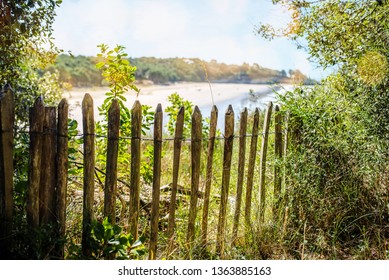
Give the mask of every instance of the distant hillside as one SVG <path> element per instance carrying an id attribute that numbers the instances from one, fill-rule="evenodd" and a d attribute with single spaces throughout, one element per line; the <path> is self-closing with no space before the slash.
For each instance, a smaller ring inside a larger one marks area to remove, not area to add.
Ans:
<path id="1" fill-rule="evenodd" d="M 262 67 L 257 64 L 250 65 L 246 63 L 239 65 L 232 65 L 220 63 L 215 60 L 209 62 L 201 60 L 197 58 L 190 59 L 186 58 L 168 58 L 164 59 L 152 57 L 142 57 L 140 58 L 130 58 L 131 64 L 137 67 L 136 78 L 138 82 L 161 84 L 168 84 L 176 82 L 206 82 L 208 76 L 208 80 L 214 83 L 248 83 L 263 84 L 282 83 L 303 82 L 307 85 L 316 82 L 304 76 L 299 70 L 280 71 Z M 96 57 L 78 56 L 72 56 L 63 54 L 58 56 L 55 64 L 48 67 L 46 71 L 58 71 L 62 82 L 68 83 L 75 87 L 105 86 L 102 78 L 99 70 L 94 67 L 98 60 Z"/>

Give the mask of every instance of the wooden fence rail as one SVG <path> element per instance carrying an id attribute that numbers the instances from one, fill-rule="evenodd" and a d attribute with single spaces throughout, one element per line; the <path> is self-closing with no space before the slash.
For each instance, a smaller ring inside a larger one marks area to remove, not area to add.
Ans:
<path id="1" fill-rule="evenodd" d="M 215 238 L 216 252 L 223 259 L 227 240 L 231 241 L 230 245 L 235 246 L 241 229 L 248 237 L 253 225 L 252 204 L 254 200 L 259 207 L 255 218 L 260 224 L 264 222 L 267 190 L 266 177 L 266 159 L 273 105 L 269 101 L 264 118 L 263 132 L 259 134 L 260 111 L 256 109 L 252 118 L 252 126 L 248 124 L 248 112 L 246 108 L 240 113 L 239 135 L 235 135 L 235 114 L 230 104 L 224 116 L 225 120 L 224 143 L 222 164 L 221 185 L 212 192 L 213 181 L 215 144 L 217 137 L 217 107 L 213 106 L 210 117 L 209 134 L 207 139 L 203 139 L 202 116 L 198 106 L 194 108 L 191 123 L 190 155 L 191 161 L 190 199 L 187 221 L 186 246 L 189 254 L 196 243 L 205 249 L 211 244 L 210 238 Z M 66 99 L 62 100 L 57 108 L 45 106 L 42 99 L 38 98 L 30 111 L 30 159 L 26 214 L 28 225 L 33 228 L 50 223 L 57 225 L 57 238 L 65 238 L 66 220 L 66 197 L 68 181 L 68 115 L 69 107 Z M 1 95 L 0 104 L 1 127 L 0 140 L 0 193 L 1 251 L 7 250 L 7 239 L 11 235 L 13 214 L 13 167 L 12 159 L 14 108 L 12 91 L 8 90 Z M 83 200 L 82 229 L 82 254 L 88 259 L 91 255 L 90 243 L 92 222 L 95 216 L 94 202 L 96 165 L 95 144 L 96 139 L 93 100 L 90 95 L 86 94 L 82 103 L 83 127 Z M 131 158 L 130 186 L 128 206 L 128 230 L 136 240 L 139 234 L 140 204 L 141 183 L 140 178 L 142 137 L 141 139 L 142 117 L 141 104 L 137 100 L 131 110 L 132 124 L 130 150 Z M 113 100 L 108 116 L 108 126 L 103 215 L 113 224 L 116 220 L 116 208 L 118 173 L 118 155 L 120 123 L 120 109 L 117 101 Z M 162 169 L 163 129 L 163 108 L 159 104 L 156 110 L 153 130 L 154 136 L 153 174 L 149 239 L 149 259 L 156 259 L 164 256 L 158 250 L 160 214 L 161 180 Z M 169 258 L 175 247 L 177 195 L 179 188 L 180 163 L 183 140 L 184 118 L 184 107 L 178 113 L 175 128 L 170 201 L 168 213 L 166 258 Z M 280 161 L 285 153 L 282 128 L 284 124 L 279 111 L 279 106 L 275 106 L 275 161 Z M 211 193 L 220 192 L 219 210 L 216 234 L 209 236 L 209 212 Z M 273 193 L 275 202 L 282 191 L 282 170 L 275 163 Z M 261 136 L 261 147 L 259 159 L 259 181 L 254 183 L 257 157 L 258 136 Z M 234 139 L 239 138 L 237 162 L 237 169 L 233 163 Z M 205 174 L 202 174 L 201 155 L 206 144 L 206 161 L 204 165 Z M 59 258 L 64 258 L 64 246 L 58 246 L 54 255 Z M 230 186 L 231 174 L 236 171 L 236 185 Z M 233 217 L 232 222 L 228 223 L 227 210 L 229 206 Z M 248 162 L 246 162 L 246 142 L 249 137 L 250 143 L 248 154 Z M 229 198 L 235 195 L 234 206 L 230 206 Z M 201 223 L 197 217 L 202 205 Z M 253 189 L 258 191 L 258 196 L 253 198 Z M 251 135 L 247 134 L 247 127 L 251 127 Z M 232 227 L 231 232 L 226 229 L 231 223 Z M 245 223 L 239 223 L 242 215 Z M 199 204 L 199 196 L 203 202 Z M 231 188 L 235 191 L 231 195 Z"/>

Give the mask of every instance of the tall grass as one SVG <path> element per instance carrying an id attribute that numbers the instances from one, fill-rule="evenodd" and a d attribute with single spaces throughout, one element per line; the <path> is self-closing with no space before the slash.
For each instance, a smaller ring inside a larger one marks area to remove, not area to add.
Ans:
<path id="1" fill-rule="evenodd" d="M 262 223 L 259 218 L 259 156 L 262 138 L 258 137 L 253 193 L 251 225 L 245 225 L 244 216 L 246 181 L 244 179 L 242 207 L 237 241 L 231 241 L 232 234 L 237 177 L 239 138 L 234 139 L 231 176 L 227 213 L 225 259 L 387 259 L 389 250 L 389 197 L 387 184 L 389 161 L 386 142 L 369 131 L 364 114 L 361 114 L 361 106 L 330 87 L 318 86 L 310 89 L 296 89 L 278 97 L 284 116 L 288 116 L 289 143 L 287 153 L 283 160 L 276 160 L 274 152 L 274 134 L 270 133 L 267 159 L 265 216 Z M 167 255 L 168 238 L 167 234 L 168 212 L 170 201 L 170 192 L 163 192 L 161 196 L 158 248 L 157 258 L 182 259 L 219 259 L 220 255 L 216 251 L 216 240 L 223 167 L 223 139 L 217 139 L 215 147 L 209 216 L 208 243 L 205 249 L 201 243 L 201 218 L 203 201 L 199 198 L 195 231 L 195 244 L 186 244 L 187 221 L 190 197 L 184 194 L 178 194 L 176 209 L 176 225 L 173 251 Z M 123 209 L 128 206 L 129 188 L 123 182 L 128 182 L 131 170 L 125 169 L 120 176 L 119 191 L 122 198 L 117 201 L 117 223 L 127 227 L 128 215 Z M 140 217 L 139 229 L 145 236 L 149 234 L 149 203 L 151 199 L 151 183 L 146 171 L 142 179 L 141 199 L 145 204 Z M 190 141 L 183 141 L 178 184 L 184 189 L 190 189 L 191 176 Z M 163 142 L 162 176 L 161 181 L 162 187 L 172 183 L 173 141 L 168 140 Z M 69 231 L 74 244 L 80 231 L 73 231 L 79 221 L 77 214 L 80 209 L 77 196 L 70 196 L 69 214 L 73 217 L 69 224 Z M 279 166 L 284 178 L 280 197 L 274 197 L 274 166 Z M 201 158 L 200 192 L 204 192 L 207 138 L 204 137 Z M 144 141 L 142 147 L 145 170 L 152 170 L 150 155 L 147 151 L 152 148 L 152 141 Z M 102 214 L 102 197 L 97 196 L 96 208 Z M 252 112 L 249 117 L 247 134 L 251 134 Z M 235 135 L 239 134 L 239 120 L 236 118 Z M 246 148 L 246 173 L 250 149 Z M 262 111 L 259 131 L 262 131 L 263 115 Z M 75 182 L 70 190 L 80 189 Z M 274 131 L 274 121 L 269 130 Z M 247 148 L 251 139 L 247 137 Z M 164 138 L 172 138 L 167 133 Z"/>
<path id="2" fill-rule="evenodd" d="M 384 259 L 388 257 L 389 223 L 388 195 L 389 189 L 385 180 L 388 175 L 388 162 L 387 152 L 383 152 L 388 142 L 369 132 L 369 127 L 366 127 L 366 115 L 358 103 L 352 103 L 350 96 L 338 91 L 328 83 L 322 86 L 316 86 L 310 89 L 298 89 L 280 97 L 284 105 L 283 109 L 291 114 L 289 126 L 297 132 L 285 161 L 287 183 L 287 205 L 290 211 L 284 243 L 288 253 L 292 258 L 307 259 Z"/>

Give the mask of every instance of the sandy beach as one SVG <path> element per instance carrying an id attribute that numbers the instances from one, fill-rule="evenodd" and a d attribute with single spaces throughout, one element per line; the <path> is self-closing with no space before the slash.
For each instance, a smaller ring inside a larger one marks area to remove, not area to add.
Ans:
<path id="1" fill-rule="evenodd" d="M 234 110 L 241 110 L 243 100 L 248 100 L 250 89 L 258 96 L 263 97 L 262 104 L 266 101 L 275 99 L 270 85 L 242 84 L 221 83 L 215 84 L 211 84 L 212 92 L 208 83 L 176 83 L 178 84 L 164 86 L 162 85 L 151 85 L 146 86 L 140 85 L 140 95 L 137 97 L 135 92 L 128 92 L 126 95 L 127 100 L 125 103 L 130 109 L 137 98 L 142 103 L 156 108 L 157 104 L 161 103 L 163 109 L 169 106 L 168 96 L 176 92 L 185 99 L 190 101 L 204 112 L 203 115 L 207 115 L 207 113 L 213 104 L 219 107 L 219 112 L 223 112 L 228 104 L 232 104 Z M 68 99 L 70 107 L 70 116 L 81 122 L 81 106 L 85 93 L 89 93 L 93 97 L 95 110 L 95 119 L 99 119 L 97 108 L 102 104 L 105 98 L 105 93 L 110 89 L 100 87 L 98 88 L 75 88 L 70 91 L 64 93 L 64 97 Z"/>

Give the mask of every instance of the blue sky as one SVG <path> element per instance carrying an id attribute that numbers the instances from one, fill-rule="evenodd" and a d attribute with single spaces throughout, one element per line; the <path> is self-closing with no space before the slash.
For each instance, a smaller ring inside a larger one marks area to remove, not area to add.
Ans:
<path id="1" fill-rule="evenodd" d="M 166 0 L 65 0 L 57 10 L 57 15 L 54 25 L 54 35 L 56 44 L 61 48 L 76 55 L 96 55 L 98 51 L 97 45 L 103 43 L 113 46 L 119 44 L 125 46 L 130 57 L 152 56 L 157 57 L 183 57 L 192 58 L 197 57 L 208 61 L 215 58 L 219 62 L 240 64 L 244 62 L 251 63 L 257 63 L 262 66 L 280 70 L 299 69 L 304 73 L 314 78 L 318 79 L 323 76 L 322 71 L 307 60 L 308 55 L 302 50 L 298 50 L 294 44 L 284 39 L 277 39 L 271 42 L 264 40 L 255 34 L 255 27 L 260 21 L 281 26 L 288 22 L 288 12 L 279 7 L 272 5 L 271 0 Z"/>

